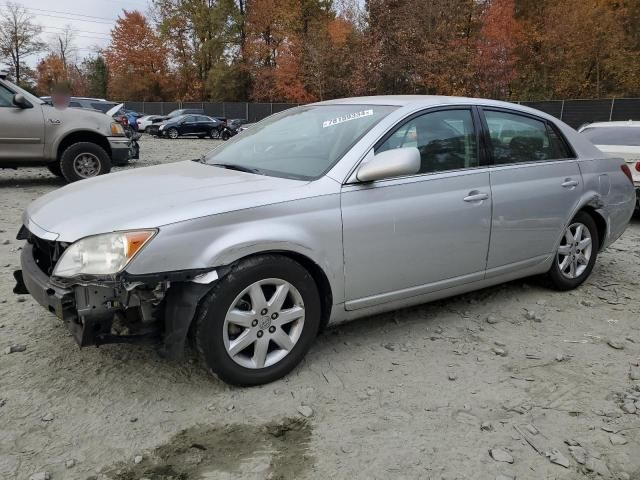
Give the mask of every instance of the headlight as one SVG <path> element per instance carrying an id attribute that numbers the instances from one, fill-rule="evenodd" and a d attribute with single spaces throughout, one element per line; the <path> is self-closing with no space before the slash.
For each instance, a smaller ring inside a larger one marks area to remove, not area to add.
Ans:
<path id="1" fill-rule="evenodd" d="M 163 130 L 165 126 L 166 125 L 160 125 L 159 128 L 159 130 Z"/>
<path id="2" fill-rule="evenodd" d="M 157 230 L 141 230 L 133 231 L 116 232 L 92 236 L 79 240 L 67 248 L 57 263 L 53 272 L 53 276 L 64 277 L 71 277 L 84 274 L 93 275 L 106 275 L 115 274 L 123 270 L 135 255 L 155 234 Z"/>
<path id="3" fill-rule="evenodd" d="M 112 122 L 111 125 L 111 135 L 114 136 L 125 136 L 125 133 L 123 128 L 122 125 L 116 122 Z"/>

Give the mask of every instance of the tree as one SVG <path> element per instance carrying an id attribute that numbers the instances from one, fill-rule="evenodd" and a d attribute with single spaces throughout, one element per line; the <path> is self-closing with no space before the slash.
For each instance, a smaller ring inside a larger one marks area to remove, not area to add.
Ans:
<path id="1" fill-rule="evenodd" d="M 67 70 L 61 58 L 55 54 L 50 54 L 39 62 L 36 69 L 36 90 L 42 95 L 49 95 L 54 87 L 58 84 L 69 81 Z"/>
<path id="2" fill-rule="evenodd" d="M 60 58 L 65 69 L 69 68 L 69 62 L 73 59 L 69 58 L 76 52 L 75 42 L 74 44 L 75 37 L 74 33 L 70 25 L 66 25 L 64 28 L 62 33 L 56 35 L 54 40 L 50 48 L 51 52 Z"/>
<path id="3" fill-rule="evenodd" d="M 123 10 L 123 16 L 118 18 L 114 27 L 111 32 L 111 41 L 104 54 L 105 61 L 110 72 L 108 86 L 109 95 L 118 99 L 130 99 L 147 101 L 162 100 L 170 97 L 170 87 L 167 62 L 167 50 L 147 21 L 143 14 L 137 11 L 131 11 Z"/>
<path id="4" fill-rule="evenodd" d="M 82 63 L 82 67 L 87 85 L 87 96 L 92 97 L 103 98 L 107 97 L 108 79 L 108 69 L 105 60 L 100 54 L 93 58 L 86 58 Z"/>
<path id="5" fill-rule="evenodd" d="M 9 59 L 12 68 L 16 83 L 21 84 L 23 79 L 22 70 L 24 70 L 24 59 L 29 56 L 44 50 L 44 45 L 38 38 L 42 31 L 41 27 L 33 23 L 33 18 L 26 9 L 18 4 L 9 2 L 4 9 L 0 9 L 0 55 Z"/>
<path id="6" fill-rule="evenodd" d="M 511 95 L 511 84 L 517 77 L 517 49 L 523 40 L 521 24 L 514 18 L 515 10 L 514 0 L 492 0 L 484 18 L 477 42 L 477 50 L 472 63 L 475 73 L 476 83 L 475 94 L 487 97 L 505 99 Z"/>

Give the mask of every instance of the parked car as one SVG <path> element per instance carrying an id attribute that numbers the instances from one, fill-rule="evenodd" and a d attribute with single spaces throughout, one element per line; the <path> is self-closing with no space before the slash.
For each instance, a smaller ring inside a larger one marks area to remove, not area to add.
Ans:
<path id="1" fill-rule="evenodd" d="M 197 136 L 201 138 L 208 136 L 212 138 L 217 138 L 220 134 L 220 128 L 222 124 L 219 120 L 203 115 L 183 115 L 173 118 L 165 122 L 159 126 L 158 135 L 174 139 L 180 136 Z"/>
<path id="2" fill-rule="evenodd" d="M 46 166 L 54 175 L 62 177 L 68 182 L 96 176 L 109 172 L 112 164 L 117 165 L 127 162 L 130 150 L 130 142 L 121 126 L 103 113 L 75 108 L 57 109 L 8 81 L 5 74 L 0 73 L 0 168 L 13 168 L 29 166 Z"/>
<path id="3" fill-rule="evenodd" d="M 163 117 L 159 115 L 145 115 L 137 119 L 138 129 L 141 132 L 145 132 L 148 127 L 154 123 L 154 120 L 159 120 L 158 124 L 162 119 Z"/>
<path id="4" fill-rule="evenodd" d="M 70 97 L 69 107 L 74 108 L 78 108 L 98 110 L 105 113 L 112 108 L 117 105 L 117 102 L 113 102 L 105 100 L 100 98 L 78 97 Z M 46 104 L 52 105 L 52 99 L 49 95 L 44 97 L 40 97 Z"/>
<path id="5" fill-rule="evenodd" d="M 603 155 L 587 139 L 557 119 L 531 108 L 492 100 L 428 96 L 381 96 L 328 101 L 294 108 L 272 115 L 200 159 L 137 169 L 46 194 L 27 207 L 18 237 L 27 241 L 21 253 L 22 270 L 16 273 L 16 293 L 28 292 L 47 309 L 63 319 L 81 345 L 145 341 L 160 335 L 165 356 L 181 357 L 188 332 L 209 369 L 230 384 L 255 385 L 278 379 L 293 369 L 310 348 L 319 330 L 327 325 L 426 302 L 528 276 L 544 274 L 558 291 L 576 288 L 590 276 L 598 254 L 624 232 L 633 211 L 635 197 L 629 169 L 623 160 Z"/>
<path id="6" fill-rule="evenodd" d="M 586 137 L 600 150 L 606 154 L 623 158 L 629 167 L 632 173 L 638 200 L 636 204 L 636 210 L 640 210 L 640 121 L 616 121 L 612 122 L 601 122 L 584 125 L 578 130 Z"/>

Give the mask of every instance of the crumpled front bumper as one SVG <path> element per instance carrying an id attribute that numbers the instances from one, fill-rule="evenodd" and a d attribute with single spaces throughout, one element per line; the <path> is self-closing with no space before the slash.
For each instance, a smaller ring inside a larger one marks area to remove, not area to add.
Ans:
<path id="1" fill-rule="evenodd" d="M 17 283 L 13 293 L 22 294 L 29 293 L 39 304 L 62 320 L 63 320 L 80 345 L 86 344 L 85 326 L 81 322 L 76 308 L 75 293 L 72 288 L 63 288 L 51 284 L 49 277 L 40 269 L 34 258 L 32 244 L 26 243 L 22 249 L 21 258 L 22 269 L 13 273 Z"/>
<path id="2" fill-rule="evenodd" d="M 21 258 L 22 269 L 14 272 L 16 283 L 14 294 L 29 294 L 41 305 L 63 321 L 81 347 L 91 345 L 100 345 L 112 343 L 156 343 L 162 339 L 161 353 L 165 356 L 176 359 L 183 358 L 186 337 L 199 302 L 211 287 L 210 283 L 218 278 L 216 270 L 173 272 L 132 277 L 112 278 L 108 280 L 86 280 L 66 286 L 53 281 L 39 266 L 34 255 L 34 245 L 28 240 L 22 249 Z"/>

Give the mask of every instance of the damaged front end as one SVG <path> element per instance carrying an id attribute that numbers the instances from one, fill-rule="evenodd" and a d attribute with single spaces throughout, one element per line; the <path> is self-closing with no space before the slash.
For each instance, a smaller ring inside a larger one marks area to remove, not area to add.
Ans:
<path id="1" fill-rule="evenodd" d="M 69 279 L 52 276 L 55 265 L 69 244 L 38 238 L 23 226 L 18 235 L 18 239 L 26 240 L 21 255 L 22 270 L 14 272 L 16 283 L 14 294 L 31 294 L 37 302 L 63 320 L 80 346 L 99 345 L 114 343 L 162 343 L 161 353 L 170 358 L 179 358 L 183 356 L 186 337 L 199 302 L 217 278 L 217 271 L 208 269 L 171 272 L 142 275 L 131 275 L 126 272 L 107 276 L 82 275 Z"/>

